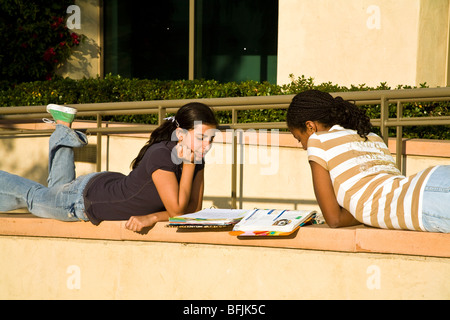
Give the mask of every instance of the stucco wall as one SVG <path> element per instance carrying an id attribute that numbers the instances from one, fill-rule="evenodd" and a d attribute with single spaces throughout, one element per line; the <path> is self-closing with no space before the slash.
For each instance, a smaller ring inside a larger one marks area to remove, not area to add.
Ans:
<path id="1" fill-rule="evenodd" d="M 319 83 L 331 81 L 340 85 L 363 84 L 377 87 L 382 81 L 393 87 L 400 84 L 413 86 L 426 82 L 431 86 L 447 86 L 448 80 L 449 0 L 345 0 L 341 1 L 327 0 L 280 0 L 279 15 L 278 72 L 278 83 L 290 82 L 289 75 L 313 77 Z"/>
<path id="2" fill-rule="evenodd" d="M 0 236 L 0 251 L 2 255 L 0 262 L 0 299 L 7 299 L 446 299 L 450 298 L 447 280 L 450 276 L 449 258 L 418 257 L 361 253 L 344 253 L 293 249 L 170 243 L 159 243 L 127 241 L 110 241 Z"/>

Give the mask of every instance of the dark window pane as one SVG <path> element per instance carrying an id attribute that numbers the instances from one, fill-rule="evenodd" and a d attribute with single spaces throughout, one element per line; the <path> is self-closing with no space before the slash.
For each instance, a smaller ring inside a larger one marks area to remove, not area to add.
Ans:
<path id="1" fill-rule="evenodd" d="M 278 20 L 278 0 L 241 0 L 237 1 L 221 0 L 196 0 L 196 78 L 214 79 L 222 81 L 240 81 L 251 80 L 276 82 L 277 46 Z"/>
<path id="2" fill-rule="evenodd" d="M 276 82 L 278 15 L 278 0 L 241 0 L 237 1 L 221 0 L 195 0 L 195 21 L 195 78 L 215 79 L 223 82 L 252 80 Z M 104 42 L 105 46 L 104 59 L 105 73 L 119 74 L 125 77 L 131 77 L 170 80 L 188 78 L 189 60 L 189 0 L 139 1 L 109 0 L 104 2 Z"/>
<path id="3" fill-rule="evenodd" d="M 119 74 L 125 77 L 147 78 L 167 80 L 184 79 L 188 78 L 189 16 L 189 0 L 169 0 L 159 1 L 153 0 L 141 1 L 109 0 L 104 2 L 105 52 L 105 73 Z"/>

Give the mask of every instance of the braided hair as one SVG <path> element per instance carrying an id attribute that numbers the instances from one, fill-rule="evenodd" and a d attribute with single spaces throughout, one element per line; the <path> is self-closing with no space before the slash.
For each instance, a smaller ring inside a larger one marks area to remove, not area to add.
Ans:
<path id="1" fill-rule="evenodd" d="M 287 122 L 288 128 L 292 129 L 297 128 L 303 131 L 306 130 L 306 121 L 317 121 L 326 126 L 331 127 L 336 124 L 348 129 L 355 130 L 363 138 L 367 140 L 367 136 L 371 131 L 372 127 L 370 120 L 365 111 L 361 109 L 354 104 L 339 97 L 334 98 L 328 93 L 317 90 L 309 90 L 298 94 L 294 97 L 287 111 Z"/>

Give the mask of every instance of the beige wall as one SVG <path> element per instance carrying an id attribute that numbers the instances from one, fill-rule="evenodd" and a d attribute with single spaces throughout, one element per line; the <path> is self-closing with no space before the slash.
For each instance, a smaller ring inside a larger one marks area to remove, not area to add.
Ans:
<path id="1" fill-rule="evenodd" d="M 319 83 L 331 81 L 340 85 L 363 84 L 374 86 L 384 82 L 393 87 L 400 84 L 413 86 L 425 82 L 432 86 L 447 86 L 448 50 L 448 42 L 449 0 L 343 0 L 339 1 L 329 0 L 280 0 L 279 17 L 278 64 L 278 83 L 290 82 L 289 75 L 313 77 Z"/>
<path id="2" fill-rule="evenodd" d="M 450 276 L 449 258 L 441 258 L 361 253 L 345 253 L 308 250 L 154 242 L 124 241 L 109 241 L 4 236 L 0 238 L 0 271 L 0 299 L 449 299 L 448 280 Z"/>
<path id="3" fill-rule="evenodd" d="M 450 70 L 449 59 L 450 55 L 449 46 L 450 35 L 449 31 L 450 13 L 450 0 L 429 0 L 427 1 L 422 1 L 420 10 L 419 41 L 417 64 L 417 84 L 426 82 L 431 86 L 446 86 L 450 85 L 449 70 Z"/>
<path id="4" fill-rule="evenodd" d="M 80 9 L 80 29 L 73 29 L 72 31 L 78 34 L 82 34 L 87 38 L 75 49 L 71 58 L 59 68 L 58 73 L 64 77 L 69 77 L 73 79 L 81 79 L 84 77 L 88 78 L 93 77 L 102 76 L 101 45 L 101 28 L 100 13 L 101 9 L 99 4 L 101 0 L 75 0 L 74 2 Z"/>

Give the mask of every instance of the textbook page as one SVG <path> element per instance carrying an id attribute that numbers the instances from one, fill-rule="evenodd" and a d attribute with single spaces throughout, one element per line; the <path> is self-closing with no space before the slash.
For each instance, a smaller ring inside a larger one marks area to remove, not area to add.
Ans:
<path id="1" fill-rule="evenodd" d="M 194 213 L 187 214 L 175 217 L 169 218 L 169 226 L 195 226 L 199 227 L 204 226 L 225 226 L 238 223 L 250 210 L 238 209 L 205 209 Z"/>
<path id="2" fill-rule="evenodd" d="M 253 210 L 243 209 L 203 209 L 203 210 L 193 213 L 180 216 L 173 218 L 180 218 L 184 220 L 189 220 L 193 219 L 200 220 L 229 220 L 240 219 L 244 217 L 246 213 Z"/>

